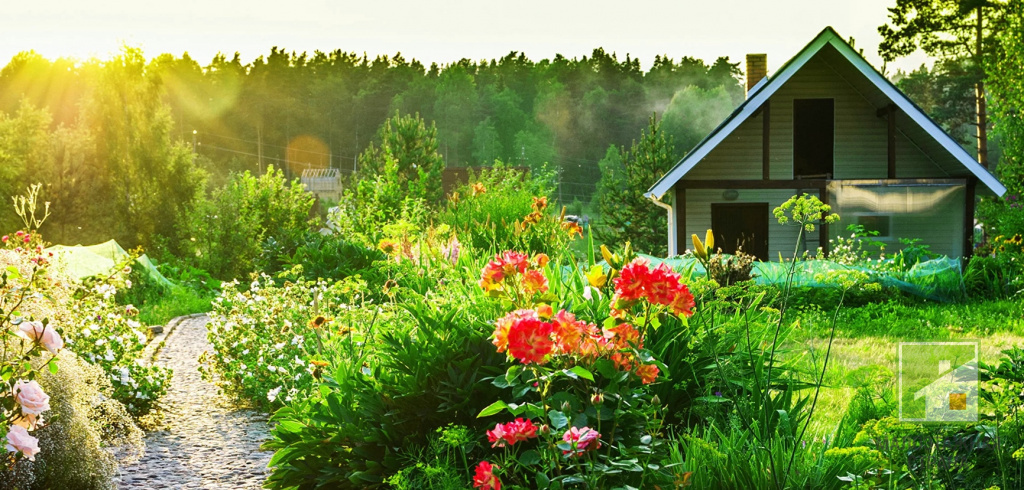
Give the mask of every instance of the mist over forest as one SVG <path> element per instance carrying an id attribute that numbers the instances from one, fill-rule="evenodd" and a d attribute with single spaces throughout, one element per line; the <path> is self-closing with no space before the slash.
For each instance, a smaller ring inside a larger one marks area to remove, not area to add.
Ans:
<path id="1" fill-rule="evenodd" d="M 139 50 L 127 48 L 111 61 L 49 60 L 30 52 L 17 55 L 0 72 L 0 112 L 15 114 L 23 102 L 51 114 L 51 128 L 71 128 L 83 122 L 82 112 L 104 83 L 127 83 L 125 77 L 145 83 L 171 112 L 170 138 L 190 143 L 195 129 L 200 154 L 217 181 L 229 171 L 258 170 L 259 160 L 295 172 L 304 166 L 331 166 L 349 172 L 386 117 L 396 114 L 417 114 L 437 126 L 440 150 L 448 166 L 471 166 L 500 161 L 539 169 L 544 164 L 562 172 L 563 195 L 587 200 L 597 180 L 597 165 L 609 145 L 630 145 L 653 112 L 664 118 L 666 131 L 673 136 L 680 156 L 708 132 L 743 98 L 739 64 L 722 57 L 709 64 L 699 59 L 656 57 L 650 70 L 642 71 L 639 60 L 595 49 L 590 57 L 535 60 L 515 51 L 498 60 L 476 62 L 465 59 L 442 66 L 427 66 L 399 55 L 370 58 L 343 51 L 298 54 L 277 48 L 245 65 L 237 56 L 218 56 L 208 62 L 164 53 L 147 61 Z"/>

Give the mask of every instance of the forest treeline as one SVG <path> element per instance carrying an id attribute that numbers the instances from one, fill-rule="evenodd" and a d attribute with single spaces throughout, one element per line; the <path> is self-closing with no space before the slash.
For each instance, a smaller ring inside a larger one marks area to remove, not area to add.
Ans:
<path id="1" fill-rule="evenodd" d="M 436 124 L 440 151 L 449 167 L 487 164 L 497 159 L 511 164 L 560 170 L 564 196 L 588 200 L 596 182 L 597 164 L 610 144 L 627 145 L 636 138 L 653 112 L 662 116 L 681 153 L 697 142 L 743 99 L 739 66 L 722 57 L 710 64 L 693 58 L 656 57 L 650 70 L 642 71 L 639 60 L 627 56 L 624 61 L 598 47 L 590 56 L 534 61 L 515 51 L 498 60 L 476 62 L 464 59 L 453 64 L 427 66 L 399 55 L 370 58 L 342 51 L 297 54 L 277 48 L 245 65 L 238 57 L 217 56 L 205 65 L 189 56 L 160 55 L 143 64 L 134 64 L 125 76 L 140 76 L 170 109 L 169 137 L 191 144 L 194 130 L 200 155 L 209 161 L 209 168 L 218 182 L 228 170 L 256 170 L 271 164 L 296 174 L 303 166 L 329 165 L 350 172 L 384 120 L 395 113 L 416 114 Z M 14 115 L 23 102 L 51 113 L 51 127 L 74 127 L 83 119 L 81 110 L 122 60 L 142 56 L 136 49 L 126 48 L 119 58 L 108 62 L 46 59 L 32 52 L 19 54 L 0 72 L 0 112 Z"/>

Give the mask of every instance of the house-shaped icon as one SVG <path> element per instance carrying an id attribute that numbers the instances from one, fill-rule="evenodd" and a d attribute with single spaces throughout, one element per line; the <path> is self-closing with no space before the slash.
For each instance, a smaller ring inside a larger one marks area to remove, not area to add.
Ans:
<path id="1" fill-rule="evenodd" d="M 977 421 L 978 407 L 978 374 L 977 357 L 954 368 L 951 361 L 940 361 L 938 367 L 938 378 L 925 387 L 917 391 L 914 396 L 915 400 L 925 398 L 926 416 L 922 421 L 951 422 L 968 422 Z"/>

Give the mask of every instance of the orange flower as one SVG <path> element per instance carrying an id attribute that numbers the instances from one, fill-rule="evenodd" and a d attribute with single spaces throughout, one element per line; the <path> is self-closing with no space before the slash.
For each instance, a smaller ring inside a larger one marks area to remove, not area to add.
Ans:
<path id="1" fill-rule="evenodd" d="M 653 364 L 645 364 L 638 367 L 636 374 L 641 377 L 642 384 L 649 384 L 654 382 L 658 376 L 659 370 L 657 366 Z"/>
<path id="2" fill-rule="evenodd" d="M 328 320 L 322 316 L 318 316 L 310 321 L 309 324 L 310 328 L 318 329 L 322 327 Z"/>
<path id="3" fill-rule="evenodd" d="M 526 293 L 530 295 L 534 294 L 538 292 L 542 293 L 548 291 L 548 280 L 539 270 L 531 269 L 526 272 L 523 278 L 523 287 Z"/>
<path id="4" fill-rule="evenodd" d="M 378 248 L 385 253 L 390 255 L 395 253 L 398 249 L 399 245 L 397 242 L 387 239 L 383 239 L 378 243 Z"/>
<path id="5" fill-rule="evenodd" d="M 533 202 L 532 207 L 535 211 L 539 212 L 544 210 L 548 205 L 546 195 L 541 197 L 533 197 Z"/>
<path id="6" fill-rule="evenodd" d="M 550 260 L 547 254 L 540 253 L 534 256 L 533 261 L 537 267 L 542 268 L 546 267 Z"/>
<path id="7" fill-rule="evenodd" d="M 549 319 L 553 316 L 553 308 L 548 304 L 539 304 L 535 309 L 537 313 L 540 318 Z"/>
<path id="8" fill-rule="evenodd" d="M 478 182 L 473 184 L 472 189 L 473 197 L 478 196 L 486 193 L 486 189 L 482 183 Z"/>
<path id="9" fill-rule="evenodd" d="M 536 224 L 540 222 L 543 217 L 541 213 L 534 211 L 525 217 L 523 222 L 523 226 L 531 224 Z"/>
<path id="10" fill-rule="evenodd" d="M 574 222 L 567 222 L 562 223 L 562 228 L 567 231 L 570 239 L 571 239 L 577 236 L 582 237 L 583 230 L 580 225 Z"/>
<path id="11" fill-rule="evenodd" d="M 604 328 L 604 335 L 608 342 L 617 348 L 622 349 L 628 348 L 633 344 L 637 343 L 639 339 L 639 332 L 631 325 L 627 323 L 623 323 L 611 328 Z"/>

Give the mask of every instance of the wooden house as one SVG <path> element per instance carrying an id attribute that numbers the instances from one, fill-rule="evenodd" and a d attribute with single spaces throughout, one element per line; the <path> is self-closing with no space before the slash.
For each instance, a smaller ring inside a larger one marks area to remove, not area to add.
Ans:
<path id="1" fill-rule="evenodd" d="M 706 229 L 714 229 L 717 246 L 730 254 L 738 246 L 762 260 L 791 256 L 797 245 L 798 227 L 779 225 L 771 211 L 795 194 L 810 193 L 831 205 L 842 221 L 807 234 L 800 248 L 814 252 L 820 246 L 828 253 L 828 240 L 846 232 L 848 224 L 860 224 L 879 233 L 878 240 L 892 244 L 887 250 L 899 248 L 899 238 L 920 238 L 934 252 L 954 257 L 970 254 L 976 192 L 990 192 L 1002 197 L 1006 187 L 829 27 L 768 78 L 765 55 L 747 55 L 747 98 L 735 111 L 647 191 L 647 197 L 668 210 L 669 255 L 684 251 L 692 233 L 702 237 Z"/>

